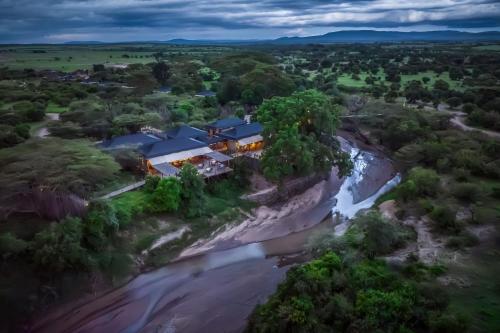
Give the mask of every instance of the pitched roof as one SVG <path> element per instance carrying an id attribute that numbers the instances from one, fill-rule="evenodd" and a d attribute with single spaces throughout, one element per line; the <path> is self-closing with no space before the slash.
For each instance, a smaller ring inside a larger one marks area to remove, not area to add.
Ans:
<path id="1" fill-rule="evenodd" d="M 242 125 L 247 123 L 245 121 L 239 118 L 233 117 L 229 117 L 214 122 L 206 126 L 210 128 L 223 129 L 229 128 Z"/>
<path id="2" fill-rule="evenodd" d="M 169 139 L 161 141 L 142 147 L 141 151 L 147 159 L 151 158 L 170 154 L 182 151 L 194 149 L 207 146 L 207 144 L 203 142 L 190 138 L 178 138 L 174 139 Z"/>
<path id="3" fill-rule="evenodd" d="M 257 122 L 246 124 L 239 126 L 237 126 L 230 130 L 220 133 L 219 135 L 226 138 L 234 140 L 238 140 L 244 138 L 256 135 L 261 133 L 263 129 L 261 124 Z"/>
<path id="4" fill-rule="evenodd" d="M 165 176 L 173 176 L 177 175 L 180 171 L 179 169 L 171 165 L 170 163 L 166 162 L 167 163 L 156 164 L 158 165 L 153 165 L 153 169 L 154 168 L 158 171 Z"/>
<path id="5" fill-rule="evenodd" d="M 149 134 L 140 133 L 131 134 L 127 135 L 114 137 L 108 140 L 105 140 L 101 145 L 102 148 L 107 149 L 114 149 L 133 148 L 137 148 L 146 145 L 161 141 L 161 139 L 153 135 Z"/>
<path id="6" fill-rule="evenodd" d="M 157 91 L 160 92 L 168 93 L 171 92 L 172 88 L 171 90 L 171 87 L 165 86 L 160 87 Z"/>
<path id="7" fill-rule="evenodd" d="M 196 138 L 198 140 L 204 142 L 209 145 L 212 144 L 220 142 L 225 140 L 225 138 L 218 136 L 215 135 L 211 136 L 206 135 L 204 136 L 203 136 Z"/>
<path id="8" fill-rule="evenodd" d="M 170 138 L 196 138 L 202 136 L 206 136 L 207 132 L 203 130 L 193 127 L 186 125 L 182 125 L 180 126 L 172 129 L 166 132 L 166 135 Z"/>

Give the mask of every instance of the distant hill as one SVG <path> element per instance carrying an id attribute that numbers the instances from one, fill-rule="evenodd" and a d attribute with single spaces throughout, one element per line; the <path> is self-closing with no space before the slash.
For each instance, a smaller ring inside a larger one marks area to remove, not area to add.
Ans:
<path id="1" fill-rule="evenodd" d="M 449 30 L 441 31 L 413 32 L 383 31 L 367 30 L 346 30 L 342 31 L 332 32 L 320 35 L 301 37 L 283 37 L 272 40 L 201 40 L 179 39 L 173 39 L 165 41 L 141 41 L 121 43 L 108 43 L 111 44 L 135 44 L 140 43 L 163 44 L 186 45 L 241 45 L 264 44 L 303 44 L 316 43 L 320 44 L 337 43 L 364 43 L 387 42 L 449 42 L 472 41 L 500 41 L 500 32 L 496 31 L 473 33 Z M 107 43 L 96 41 L 71 41 L 63 44 L 75 45 L 94 44 L 105 44 Z"/>
<path id="2" fill-rule="evenodd" d="M 329 43 L 345 43 L 358 42 L 362 43 L 383 42 L 401 42 L 424 41 L 435 42 L 442 41 L 444 42 L 449 41 L 453 42 L 466 41 L 500 41 L 500 32 L 493 31 L 487 32 L 474 33 L 455 31 L 450 30 L 442 31 L 414 32 L 380 31 L 367 30 L 350 30 L 344 31 L 332 32 L 322 35 L 302 37 L 282 37 L 270 42 L 272 43 L 281 44 Z"/>
<path id="3" fill-rule="evenodd" d="M 89 45 L 102 44 L 106 44 L 105 42 L 95 41 L 68 41 L 70 42 L 66 42 L 63 44 L 72 45 Z"/>

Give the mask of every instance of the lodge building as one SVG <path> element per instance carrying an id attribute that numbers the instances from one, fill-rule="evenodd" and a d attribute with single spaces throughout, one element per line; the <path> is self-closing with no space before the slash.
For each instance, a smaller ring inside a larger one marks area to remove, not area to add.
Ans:
<path id="1" fill-rule="evenodd" d="M 148 174 L 157 175 L 161 177 L 167 177 L 176 176 L 185 163 L 190 163 L 194 165 L 200 174 L 207 178 L 231 172 L 230 161 L 239 156 L 246 156 L 253 159 L 259 159 L 263 148 L 262 126 L 256 122 L 247 122 L 239 118 L 231 117 L 216 121 L 207 125 L 205 130 L 186 125 L 182 125 L 169 131 L 153 134 L 139 133 L 115 137 L 102 143 L 101 148 L 105 150 L 133 149 L 140 153 L 142 169 Z"/>

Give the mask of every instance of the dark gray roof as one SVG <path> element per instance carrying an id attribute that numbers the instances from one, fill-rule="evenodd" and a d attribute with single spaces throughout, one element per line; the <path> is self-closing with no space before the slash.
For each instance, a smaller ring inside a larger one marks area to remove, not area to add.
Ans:
<path id="1" fill-rule="evenodd" d="M 226 140 L 225 138 L 218 136 L 214 135 L 210 136 L 208 135 L 204 135 L 206 136 L 203 136 L 196 138 L 198 140 L 204 142 L 209 145 L 212 144 L 213 144 Z"/>
<path id="2" fill-rule="evenodd" d="M 221 129 L 225 129 L 245 124 L 247 123 L 243 120 L 239 118 L 233 117 L 229 117 L 214 122 L 206 126 L 210 128 Z"/>
<path id="3" fill-rule="evenodd" d="M 169 138 L 195 138 L 208 135 L 207 134 L 207 132 L 203 130 L 186 125 L 182 125 L 180 126 L 167 131 L 166 134 Z"/>
<path id="4" fill-rule="evenodd" d="M 204 155 L 208 157 L 209 157 L 219 162 L 223 162 L 228 161 L 233 159 L 233 158 L 220 152 L 214 151 L 206 154 Z"/>
<path id="5" fill-rule="evenodd" d="M 101 145 L 102 148 L 107 149 L 116 149 L 133 148 L 137 148 L 146 145 L 161 141 L 161 139 L 153 135 L 149 134 L 139 133 L 114 137 L 108 140 L 105 140 Z"/>
<path id="6" fill-rule="evenodd" d="M 234 140 L 238 140 L 244 138 L 259 134 L 261 133 L 263 129 L 261 124 L 257 122 L 253 122 L 255 123 L 246 124 L 239 126 L 237 126 L 230 130 L 220 133 L 219 135 L 226 138 Z"/>
<path id="7" fill-rule="evenodd" d="M 142 147 L 141 151 L 147 159 L 151 158 L 170 154 L 182 151 L 205 147 L 208 145 L 203 142 L 190 138 L 177 138 L 175 139 L 169 139 L 161 141 Z"/>
<path id="8" fill-rule="evenodd" d="M 169 163 L 160 163 L 162 164 L 153 165 L 153 167 L 163 175 L 166 176 L 173 176 L 177 175 L 180 171 L 179 169 L 173 166 Z"/>
<path id="9" fill-rule="evenodd" d="M 166 93 L 171 92 L 172 88 L 171 90 L 171 87 L 165 86 L 160 87 L 157 91 L 160 92 L 162 92 Z"/>

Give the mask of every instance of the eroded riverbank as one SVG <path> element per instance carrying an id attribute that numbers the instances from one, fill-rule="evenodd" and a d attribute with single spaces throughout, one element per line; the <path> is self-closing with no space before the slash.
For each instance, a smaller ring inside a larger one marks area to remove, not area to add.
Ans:
<path id="1" fill-rule="evenodd" d="M 321 183 L 304 195 L 316 200 L 306 200 L 307 205 L 295 205 L 296 209 L 286 210 L 287 204 L 276 208 L 265 217 L 256 213 L 243 228 L 226 230 L 191 247 L 192 253 L 184 254 L 186 258 L 160 269 L 139 275 L 128 284 L 68 311 L 68 307 L 52 313 L 39 322 L 33 329 L 37 332 L 217 332 L 239 332 L 244 328 L 246 319 L 256 304 L 263 301 L 272 294 L 290 266 L 281 264 L 280 256 L 297 253 L 303 250 L 304 245 L 311 234 L 334 226 L 330 218 L 321 223 L 333 210 L 350 217 L 353 211 L 343 214 L 345 207 L 367 208 L 383 191 L 385 185 L 394 181 L 396 174 L 391 162 L 384 157 L 371 151 L 358 149 L 346 141 L 342 141 L 343 149 L 350 151 L 356 167 L 352 175 L 343 179 L 337 179 L 335 169 L 329 180 Z M 321 196 L 315 193 L 321 189 Z M 338 208 L 336 203 L 343 203 Z"/>

